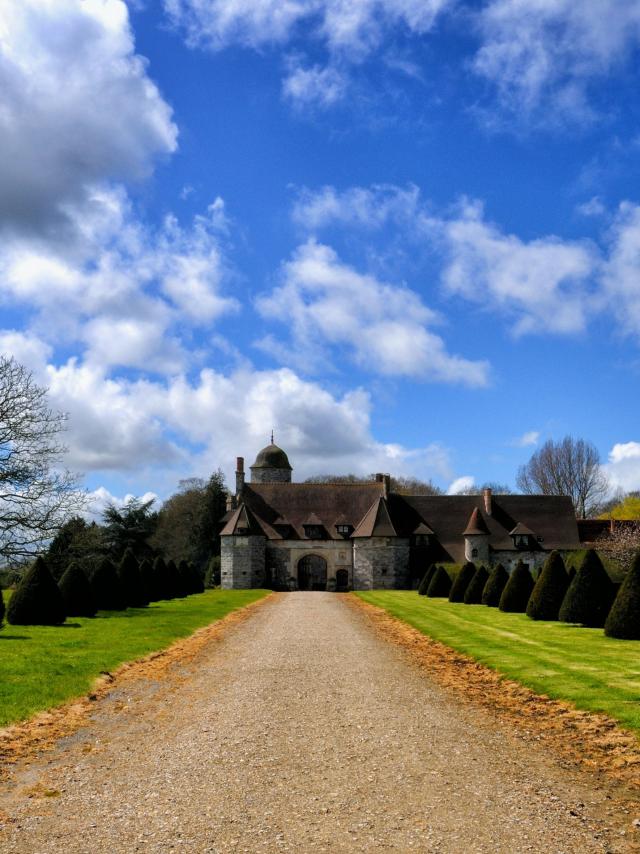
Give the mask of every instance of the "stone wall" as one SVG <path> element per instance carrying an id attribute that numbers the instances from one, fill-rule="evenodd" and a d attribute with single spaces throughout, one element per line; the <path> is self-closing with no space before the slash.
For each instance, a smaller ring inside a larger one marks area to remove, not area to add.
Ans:
<path id="1" fill-rule="evenodd" d="M 251 483 L 291 483 L 291 469 L 267 468 L 251 468 Z"/>
<path id="2" fill-rule="evenodd" d="M 359 590 L 376 589 L 405 589 L 409 583 L 409 560 L 410 548 L 408 539 L 396 538 L 377 537 L 373 538 L 358 538 L 354 540 L 353 572 L 354 576 L 353 589 Z"/>
<path id="3" fill-rule="evenodd" d="M 509 573 L 514 570 L 519 560 L 528 565 L 529 569 L 533 572 L 540 568 L 544 563 L 548 556 L 549 552 L 529 551 L 511 551 L 493 551 L 491 563 L 494 566 L 501 563 Z"/>
<path id="4" fill-rule="evenodd" d="M 285 588 L 290 586 L 289 582 L 292 578 L 297 584 L 298 572 L 298 562 L 307 555 L 319 555 L 327 561 L 327 580 L 335 579 L 338 569 L 345 569 L 348 573 L 351 582 L 353 571 L 353 552 L 351 540 L 286 540 L 267 543 L 266 558 L 266 564 L 278 586 Z"/>
<path id="5" fill-rule="evenodd" d="M 265 577 L 265 536 L 245 536 L 234 535 L 221 537 L 221 589 L 243 589 L 258 588 L 264 585 Z"/>
<path id="6" fill-rule="evenodd" d="M 472 561 L 478 565 L 482 564 L 486 565 L 489 561 L 489 535 L 464 535 L 465 545 L 465 557 L 467 561 Z M 474 550 L 476 553 L 474 556 Z"/>

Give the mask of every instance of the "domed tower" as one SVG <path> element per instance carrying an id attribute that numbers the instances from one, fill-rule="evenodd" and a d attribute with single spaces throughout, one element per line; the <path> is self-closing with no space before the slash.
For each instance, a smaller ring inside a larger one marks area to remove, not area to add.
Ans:
<path id="1" fill-rule="evenodd" d="M 291 478 L 292 468 L 290 464 L 286 453 L 273 442 L 273 435 L 272 433 L 271 443 L 259 452 L 254 463 L 251 467 L 251 483 L 270 483 L 274 482 L 283 483 L 291 483 Z"/>

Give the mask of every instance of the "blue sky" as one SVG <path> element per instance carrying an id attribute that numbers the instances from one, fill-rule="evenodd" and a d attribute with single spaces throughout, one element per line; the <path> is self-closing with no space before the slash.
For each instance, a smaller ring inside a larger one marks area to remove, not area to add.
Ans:
<path id="1" fill-rule="evenodd" d="M 236 454 L 252 459 L 274 428 L 300 479 L 315 472 L 387 472 L 431 478 L 445 490 L 490 480 L 514 485 L 517 468 L 547 439 L 572 434 L 595 442 L 614 488 L 640 489 L 640 438 L 636 389 L 640 372 L 640 105 L 637 98 L 640 15 L 639 0 L 487 0 L 483 3 L 448 0 L 147 0 L 6 0 L 0 10 L 0 350 L 16 355 L 50 391 L 53 405 L 69 413 L 67 465 L 82 474 L 97 503 L 131 494 L 169 495 L 183 476 L 206 476 L 219 465 L 231 476 Z"/>

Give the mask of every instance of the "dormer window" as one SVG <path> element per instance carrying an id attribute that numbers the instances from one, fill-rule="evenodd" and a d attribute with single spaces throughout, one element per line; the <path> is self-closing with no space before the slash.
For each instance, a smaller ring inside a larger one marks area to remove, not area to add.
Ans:
<path id="1" fill-rule="evenodd" d="M 523 523 L 518 523 L 510 533 L 515 548 L 522 551 L 536 548 L 538 541 L 536 534 Z"/>
<path id="2" fill-rule="evenodd" d="M 353 531 L 354 527 L 344 515 L 341 515 L 335 522 L 334 526 L 337 534 L 345 539 L 349 537 Z"/>
<path id="3" fill-rule="evenodd" d="M 514 535 L 513 538 L 515 548 L 521 550 L 526 550 L 530 548 L 530 537 L 527 535 Z"/>
<path id="4" fill-rule="evenodd" d="M 309 539 L 322 539 L 322 526 L 316 525 L 303 525 L 305 537 Z"/>
<path id="5" fill-rule="evenodd" d="M 411 542 L 412 541 L 412 545 L 425 547 L 430 546 L 435 536 L 431 528 L 426 523 L 422 522 L 413 530 Z"/>

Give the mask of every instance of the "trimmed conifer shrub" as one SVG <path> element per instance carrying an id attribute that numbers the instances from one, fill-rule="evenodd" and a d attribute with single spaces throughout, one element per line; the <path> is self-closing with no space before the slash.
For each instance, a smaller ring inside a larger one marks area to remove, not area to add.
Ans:
<path id="1" fill-rule="evenodd" d="M 173 598 L 173 594 L 166 563 L 161 555 L 155 558 L 153 565 L 153 589 L 154 601 L 163 600 L 167 600 Z"/>
<path id="2" fill-rule="evenodd" d="M 635 556 L 633 563 L 622 583 L 606 620 L 604 629 L 605 635 L 615 638 L 634 640 L 640 640 L 640 550 Z"/>
<path id="3" fill-rule="evenodd" d="M 168 598 L 178 598 L 182 596 L 181 589 L 181 582 L 177 566 L 173 560 L 169 560 L 166 564 L 167 590 L 169 594 Z"/>
<path id="4" fill-rule="evenodd" d="M 419 585 L 417 591 L 419 595 L 426 595 L 429 585 L 434 574 L 436 570 L 435 564 L 431 564 L 428 568 Z"/>
<path id="5" fill-rule="evenodd" d="M 504 589 L 509 579 L 509 575 L 503 565 L 498 563 L 491 571 L 482 593 L 481 604 L 491 607 L 498 607 Z"/>
<path id="6" fill-rule="evenodd" d="M 155 577 L 153 571 L 153 565 L 149 559 L 145 558 L 141 562 L 139 566 L 139 572 L 148 602 L 157 601 L 155 582 Z"/>
<path id="7" fill-rule="evenodd" d="M 510 575 L 500 598 L 499 607 L 501 611 L 513 613 L 524 613 L 534 586 L 533 579 L 529 570 L 522 561 L 518 561 L 517 565 Z"/>
<path id="8" fill-rule="evenodd" d="M 218 586 L 220 583 L 220 568 L 221 560 L 219 555 L 217 556 L 213 556 L 210 560 L 205 574 L 204 583 L 205 588 L 212 588 Z"/>
<path id="9" fill-rule="evenodd" d="M 489 574 L 485 567 L 481 566 L 476 571 L 465 592 L 463 600 L 465 604 L 481 604 L 482 596 L 485 586 L 489 578 Z"/>
<path id="10" fill-rule="evenodd" d="M 435 569 L 426 595 L 431 598 L 448 597 L 451 587 L 451 579 L 444 567 L 440 566 Z"/>
<path id="11" fill-rule="evenodd" d="M 113 562 L 105 556 L 95 568 L 89 577 L 89 581 L 95 602 L 98 610 L 124 610 L 127 606 L 126 597 Z"/>
<path id="12" fill-rule="evenodd" d="M 559 611 L 568 588 L 569 582 L 563 559 L 557 550 L 553 550 L 546 559 L 541 572 L 535 584 L 527 605 L 526 612 L 531 619 L 554 621 L 558 619 Z"/>
<path id="13" fill-rule="evenodd" d="M 568 579 L 569 579 L 569 583 L 571 583 L 576 574 L 576 570 L 575 566 L 571 566 L 567 571 Z"/>
<path id="14" fill-rule="evenodd" d="M 469 584 L 475 575 L 476 569 L 475 564 L 471 562 L 467 562 L 462 567 L 452 584 L 449 595 L 449 601 L 462 603 L 464 600 L 464 595 Z"/>
<path id="15" fill-rule="evenodd" d="M 563 622 L 578 623 L 588 627 L 598 628 L 603 627 L 612 604 L 614 596 L 614 586 L 595 549 L 588 549 L 580 566 L 570 583 L 559 611 L 558 619 Z"/>
<path id="16" fill-rule="evenodd" d="M 191 583 L 191 592 L 194 594 L 199 594 L 204 592 L 204 585 L 202 576 L 195 566 L 192 562 L 188 562 L 189 572 L 192 580 Z"/>
<path id="17" fill-rule="evenodd" d="M 179 591 L 178 596 L 183 597 L 191 595 L 193 591 L 191 590 L 192 581 L 187 563 L 184 559 L 178 562 L 177 570 L 179 582 Z"/>
<path id="18" fill-rule="evenodd" d="M 67 617 L 91 617 L 95 616 L 97 608 L 92 589 L 86 575 L 77 562 L 72 561 L 62 575 L 58 584 L 62 597 Z"/>
<path id="19" fill-rule="evenodd" d="M 3 596 L 2 592 L 2 588 L 0 588 L 0 629 L 4 623 L 5 613 L 5 605 Z"/>
<path id="20" fill-rule="evenodd" d="M 125 552 L 118 566 L 117 571 L 128 607 L 134 607 L 138 608 L 147 606 L 149 603 L 137 562 L 132 550 L 129 547 Z"/>
<path id="21" fill-rule="evenodd" d="M 33 565 L 24 576 L 10 599 L 7 611 L 8 622 L 14 625 L 59 625 L 63 623 L 66 617 L 62 595 L 56 583 L 42 558 L 38 557 Z"/>

